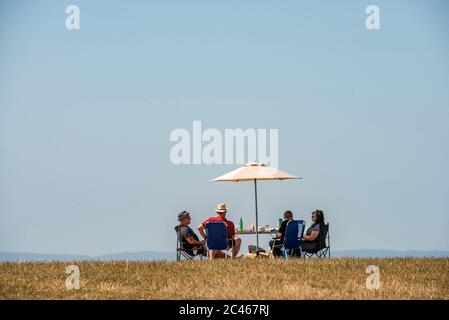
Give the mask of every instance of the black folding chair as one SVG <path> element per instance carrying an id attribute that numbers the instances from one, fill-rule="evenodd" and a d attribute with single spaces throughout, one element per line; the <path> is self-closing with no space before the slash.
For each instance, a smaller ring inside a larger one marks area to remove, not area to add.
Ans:
<path id="1" fill-rule="evenodd" d="M 329 227 L 329 223 L 325 224 L 320 225 L 319 240 L 318 244 L 319 244 L 317 249 L 312 251 L 307 251 L 303 250 L 303 256 L 306 258 L 310 258 L 314 256 L 318 257 L 319 258 L 331 258 L 330 243 Z"/>
<path id="2" fill-rule="evenodd" d="M 203 255 L 197 251 L 201 250 L 200 249 L 200 247 L 196 246 L 189 250 L 184 249 L 184 245 L 185 243 L 181 237 L 180 231 L 181 227 L 181 225 L 179 225 L 174 228 L 177 234 L 177 240 L 176 255 L 177 261 L 179 261 L 183 258 L 187 260 L 193 260 L 194 258 L 199 256 L 201 261 L 203 257 Z"/>

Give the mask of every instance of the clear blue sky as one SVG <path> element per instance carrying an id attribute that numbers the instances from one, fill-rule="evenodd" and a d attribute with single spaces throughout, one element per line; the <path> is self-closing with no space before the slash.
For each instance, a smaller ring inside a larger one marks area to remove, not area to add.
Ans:
<path id="1" fill-rule="evenodd" d="M 173 165 L 170 161 L 170 132 L 177 127 L 191 130 L 192 120 L 201 120 L 204 128 L 279 128 L 279 168 L 303 177 L 301 181 L 261 182 L 259 190 L 260 224 L 274 224 L 286 208 L 292 210 L 297 218 L 308 219 L 313 208 L 321 208 L 330 222 L 333 249 L 398 249 L 449 250 L 449 4 L 445 1 L 149 1 L 0 1 L 0 251 L 95 254 L 145 250 L 174 250 L 176 214 L 185 208 L 192 212 L 194 226 L 212 214 L 217 202 L 225 201 L 231 209 L 228 216 L 236 222 L 242 216 L 246 225 L 254 221 L 253 184 L 209 183 L 210 179 L 236 168 L 238 165 Z M 66 5 L 77 4 L 81 12 L 81 30 L 71 31 L 65 29 Z M 380 30 L 368 31 L 365 27 L 365 7 L 371 3 L 380 6 Z"/>

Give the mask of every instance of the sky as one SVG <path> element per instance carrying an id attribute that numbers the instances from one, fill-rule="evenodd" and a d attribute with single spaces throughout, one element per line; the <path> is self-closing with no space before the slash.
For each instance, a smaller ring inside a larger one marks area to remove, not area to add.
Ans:
<path id="1" fill-rule="evenodd" d="M 252 183 L 210 183 L 211 179 L 237 168 L 240 164 L 174 165 L 170 159 L 170 132 L 181 127 L 192 133 L 192 121 L 201 121 L 203 129 L 279 129 L 278 168 L 299 176 L 301 180 L 260 182 L 258 190 L 260 224 L 275 225 L 285 210 L 292 210 L 296 219 L 304 219 L 310 226 L 310 214 L 315 208 L 322 209 L 330 226 L 332 250 L 366 249 L 427 250 L 449 250 L 449 4 L 445 1 L 234 1 L 11 1 L 0 1 L 0 251 L 56 253 L 93 255 L 129 251 L 173 251 L 176 245 L 176 215 L 183 210 L 191 211 L 193 228 L 213 213 L 217 202 L 225 202 L 230 209 L 227 217 L 237 223 L 241 217 L 246 226 L 254 222 L 254 192 Z M 365 8 L 374 3 L 380 10 L 380 30 L 367 30 Z M 66 6 L 74 4 L 80 8 L 80 30 L 66 29 Z M 244 236 L 243 246 L 256 243 L 253 236 Z M 269 237 L 263 236 L 260 245 L 266 249 Z"/>

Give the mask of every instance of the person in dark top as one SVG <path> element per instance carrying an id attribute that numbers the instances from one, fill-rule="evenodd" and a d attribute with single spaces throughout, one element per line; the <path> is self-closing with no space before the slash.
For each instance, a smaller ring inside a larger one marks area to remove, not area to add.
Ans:
<path id="1" fill-rule="evenodd" d="M 269 241 L 269 247 L 272 248 L 273 254 L 276 258 L 282 256 L 282 251 L 279 247 L 275 247 L 275 246 L 282 245 L 284 241 L 285 234 L 287 225 L 289 221 L 293 220 L 293 213 L 289 210 L 284 212 L 284 219 L 274 239 Z"/>
<path id="2" fill-rule="evenodd" d="M 315 252 L 319 250 L 320 243 L 319 242 L 319 238 L 321 226 L 325 224 L 323 211 L 319 210 L 314 210 L 311 215 L 312 221 L 313 222 L 310 228 L 308 228 L 302 240 L 301 245 L 302 250 L 309 252 Z"/>
<path id="3" fill-rule="evenodd" d="M 181 246 L 181 248 L 192 256 L 198 255 L 202 254 L 203 256 L 207 256 L 207 250 L 205 246 L 205 240 L 200 240 L 193 230 L 188 226 L 191 222 L 190 212 L 184 211 L 180 213 L 179 212 L 178 217 L 179 225 L 175 227 Z"/>

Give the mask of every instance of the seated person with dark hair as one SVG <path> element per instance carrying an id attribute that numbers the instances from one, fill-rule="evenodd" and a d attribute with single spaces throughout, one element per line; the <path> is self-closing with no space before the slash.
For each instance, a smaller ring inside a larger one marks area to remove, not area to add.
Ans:
<path id="1" fill-rule="evenodd" d="M 275 238 L 269 242 L 269 247 L 272 248 L 273 255 L 276 257 L 279 257 L 283 255 L 282 251 L 279 247 L 275 247 L 283 244 L 288 222 L 293 220 L 293 214 L 291 211 L 287 210 L 284 214 L 284 219 L 277 233 L 276 234 L 276 238 Z M 295 249 L 294 255 L 298 255 L 298 253 Z"/>
<path id="2" fill-rule="evenodd" d="M 301 245 L 302 250 L 306 252 L 317 252 L 320 248 L 320 239 L 319 237 L 320 233 L 321 225 L 324 225 L 324 216 L 323 211 L 319 210 L 314 210 L 311 215 L 312 221 L 313 222 L 310 228 L 309 227 L 306 233 L 303 237 Z"/>
<path id="3" fill-rule="evenodd" d="M 178 221 L 181 223 L 175 227 L 178 237 L 178 239 L 181 245 L 181 248 L 191 256 L 200 255 L 207 256 L 207 250 L 205 246 L 205 240 L 199 240 L 198 236 L 194 232 L 188 225 L 189 225 L 191 221 L 190 212 L 184 211 L 178 214 Z M 196 253 L 193 251 L 197 251 Z"/>

